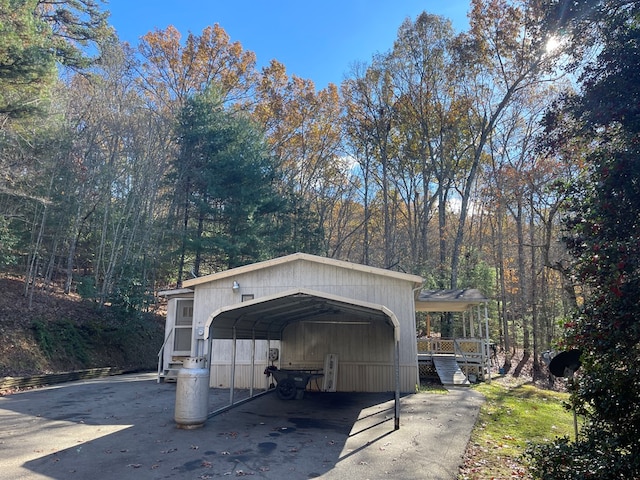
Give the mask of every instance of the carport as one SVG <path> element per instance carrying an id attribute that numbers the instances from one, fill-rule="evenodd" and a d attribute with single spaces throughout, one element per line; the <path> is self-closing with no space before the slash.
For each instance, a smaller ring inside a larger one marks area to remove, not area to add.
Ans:
<path id="1" fill-rule="evenodd" d="M 387 325 L 390 331 L 389 342 L 393 342 L 393 364 L 395 384 L 394 429 L 399 429 L 400 395 L 400 375 L 399 371 L 400 345 L 400 324 L 395 314 L 387 307 L 380 305 L 303 288 L 298 288 L 219 308 L 208 317 L 203 334 L 198 340 L 197 352 L 202 355 L 206 341 L 211 365 L 212 339 L 225 339 L 233 341 L 231 370 L 230 401 L 229 405 L 225 410 L 237 404 L 234 398 L 234 383 L 236 359 L 236 340 L 253 340 L 252 362 L 252 368 L 255 361 L 255 340 L 283 340 L 283 333 L 289 325 L 299 322 L 305 322 L 323 324 L 358 325 L 374 323 Z M 253 387 L 254 379 L 252 374 L 250 394 L 250 398 L 254 397 Z"/>

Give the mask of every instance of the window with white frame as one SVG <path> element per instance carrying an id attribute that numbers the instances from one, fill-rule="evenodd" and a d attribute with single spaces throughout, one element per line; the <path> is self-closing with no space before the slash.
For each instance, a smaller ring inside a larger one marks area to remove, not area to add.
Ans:
<path id="1" fill-rule="evenodd" d="M 191 351 L 192 332 L 193 312 L 193 300 L 177 300 L 175 325 L 174 332 L 174 354 L 179 355 L 190 355 Z"/>

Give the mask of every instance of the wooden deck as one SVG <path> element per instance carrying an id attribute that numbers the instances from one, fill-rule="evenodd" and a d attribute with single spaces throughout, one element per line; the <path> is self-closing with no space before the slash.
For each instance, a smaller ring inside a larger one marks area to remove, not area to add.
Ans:
<path id="1" fill-rule="evenodd" d="M 490 379 L 490 360 L 487 343 L 483 339 L 473 338 L 459 338 L 455 339 L 435 337 L 437 338 L 418 339 L 418 361 L 420 373 L 427 372 L 427 376 L 436 374 L 444 385 L 468 385 L 470 381 Z"/>

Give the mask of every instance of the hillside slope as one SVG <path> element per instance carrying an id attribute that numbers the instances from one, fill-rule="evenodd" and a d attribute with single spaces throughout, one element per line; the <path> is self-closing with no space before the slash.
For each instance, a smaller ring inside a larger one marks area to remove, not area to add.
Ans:
<path id="1" fill-rule="evenodd" d="M 47 291 L 34 291 L 30 308 L 28 300 L 24 295 L 24 281 L 16 277 L 0 277 L 0 377 L 11 376 L 25 376 L 44 373 L 65 372 L 75 370 L 100 367 L 117 367 L 128 370 L 152 370 L 156 368 L 157 354 L 163 342 L 164 316 L 160 313 L 137 315 L 128 314 L 119 309 L 99 306 L 74 294 L 66 295 L 58 288 L 53 287 Z"/>

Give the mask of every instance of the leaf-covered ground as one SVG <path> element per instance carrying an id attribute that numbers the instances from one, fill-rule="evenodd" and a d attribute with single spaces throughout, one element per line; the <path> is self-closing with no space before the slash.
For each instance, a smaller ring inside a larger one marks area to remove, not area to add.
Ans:
<path id="1" fill-rule="evenodd" d="M 493 380 L 491 384 L 485 383 L 474 387 L 485 395 L 486 400 L 481 409 L 468 446 L 463 465 L 460 470 L 458 480 L 475 480 L 530 479 L 523 454 L 529 442 L 545 442 L 561 436 L 574 437 L 573 414 L 563 406 L 568 399 L 567 393 L 541 388 L 526 378 L 514 378 L 510 376 L 501 376 Z"/>

